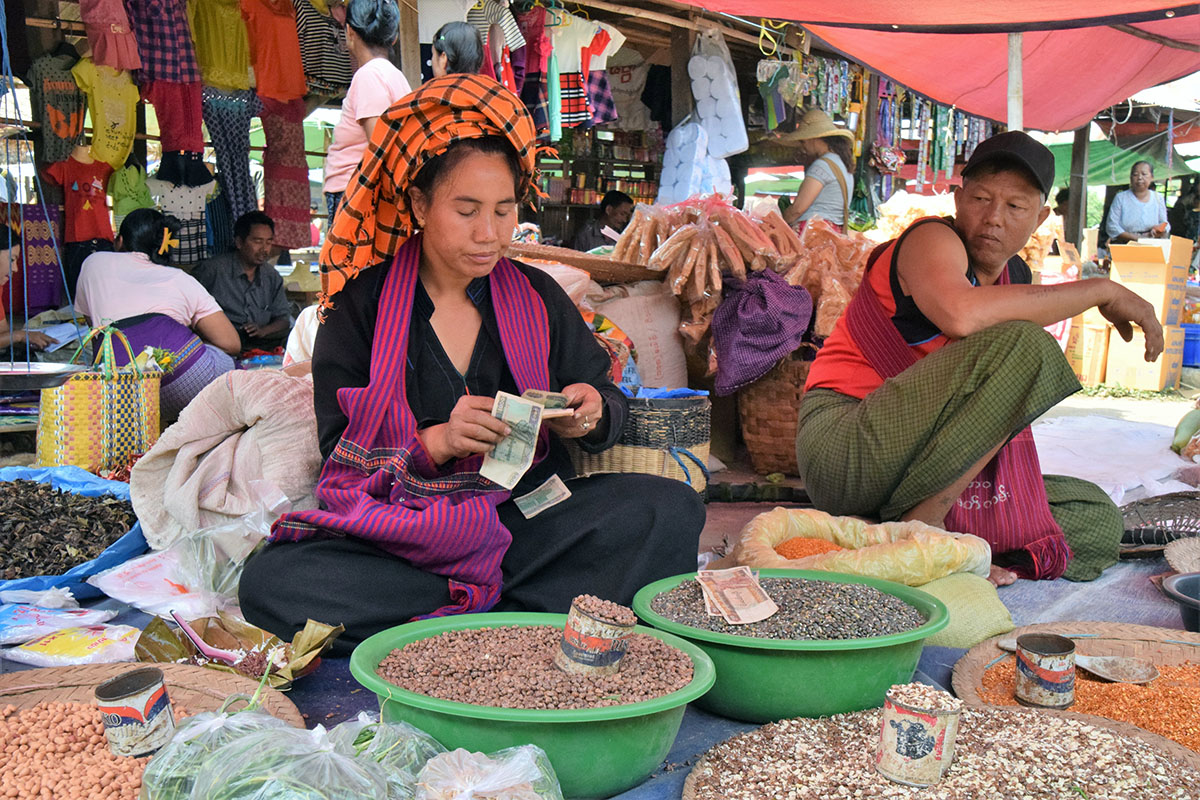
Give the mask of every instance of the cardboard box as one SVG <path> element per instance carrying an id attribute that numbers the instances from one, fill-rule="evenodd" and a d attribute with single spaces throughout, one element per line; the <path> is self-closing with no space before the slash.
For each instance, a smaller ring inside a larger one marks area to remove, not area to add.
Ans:
<path id="1" fill-rule="evenodd" d="M 1105 382 L 1111 325 L 1105 324 L 1086 324 L 1083 314 L 1074 318 L 1065 353 L 1077 377 L 1082 384 L 1089 386 L 1097 385 Z"/>
<path id="2" fill-rule="evenodd" d="M 1165 325 L 1179 325 L 1183 311 L 1191 249 L 1190 241 L 1181 237 L 1172 237 L 1168 240 L 1150 240 L 1150 243 L 1120 244 L 1109 246 L 1112 259 L 1111 277 L 1154 305 L 1159 320 Z"/>
<path id="3" fill-rule="evenodd" d="M 1153 391 L 1160 391 L 1167 388 L 1178 388 L 1180 383 L 1185 332 L 1181 325 L 1164 326 L 1164 351 L 1155 362 L 1144 361 L 1145 347 L 1144 333 L 1135 326 L 1132 341 L 1126 342 L 1116 333 L 1109 336 L 1105 383 L 1129 388 Z"/>

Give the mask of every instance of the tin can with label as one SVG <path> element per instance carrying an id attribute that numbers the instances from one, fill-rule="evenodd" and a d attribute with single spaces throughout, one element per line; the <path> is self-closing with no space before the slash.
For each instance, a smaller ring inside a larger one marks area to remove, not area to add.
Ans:
<path id="1" fill-rule="evenodd" d="M 1075 666 L 1075 646 L 1073 641 L 1063 636 L 1036 633 L 1017 637 L 1015 688 L 1015 699 L 1023 705 L 1056 709 L 1068 708 L 1074 700 Z"/>
<path id="2" fill-rule="evenodd" d="M 876 755 L 876 771 L 893 782 L 920 787 L 936 784 L 953 761 L 962 705 L 955 703 L 954 709 L 922 708 L 900 701 L 889 691 L 882 710 L 879 748 Z"/>
<path id="3" fill-rule="evenodd" d="M 117 756 L 138 757 L 153 754 L 171 739 L 174 729 L 174 719 L 161 669 L 145 667 L 124 673 L 97 686 L 95 697 L 103 718 L 105 733 L 111 751 Z"/>
<path id="4" fill-rule="evenodd" d="M 570 673 L 599 675 L 617 673 L 620 668 L 620 662 L 626 651 L 629 637 L 634 628 L 633 624 L 624 625 L 589 614 L 573 602 L 566 621 L 559 651 L 555 653 L 554 662 L 559 669 Z"/>

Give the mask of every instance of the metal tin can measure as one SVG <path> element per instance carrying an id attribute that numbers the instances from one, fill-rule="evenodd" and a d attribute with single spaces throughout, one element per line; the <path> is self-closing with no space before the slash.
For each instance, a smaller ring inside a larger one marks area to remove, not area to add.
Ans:
<path id="1" fill-rule="evenodd" d="M 138 757 L 151 755 L 167 743 L 174 731 L 174 719 L 161 669 L 145 667 L 124 673 L 97 686 L 95 693 L 96 702 L 102 714 L 106 737 L 111 751 L 117 756 Z"/>
<path id="2" fill-rule="evenodd" d="M 576 603 L 572 603 L 564 629 L 559 651 L 555 653 L 554 662 L 559 669 L 569 673 L 598 675 L 617 673 L 620 668 L 620 661 L 626 652 L 629 636 L 633 631 L 634 625 L 622 625 L 593 616 L 580 609 Z"/>
<path id="3" fill-rule="evenodd" d="M 1022 704 L 1029 706 L 1062 709 L 1069 707 L 1074 702 L 1075 662 L 1075 643 L 1064 636 L 1037 633 L 1017 637 L 1015 689 L 1015 698 Z"/>
<path id="4" fill-rule="evenodd" d="M 895 700 L 890 692 L 886 697 L 881 717 L 880 745 L 876 757 L 876 770 L 885 777 L 897 783 L 920 787 L 936 784 L 953 761 L 961 709 L 947 710 L 920 708 Z"/>

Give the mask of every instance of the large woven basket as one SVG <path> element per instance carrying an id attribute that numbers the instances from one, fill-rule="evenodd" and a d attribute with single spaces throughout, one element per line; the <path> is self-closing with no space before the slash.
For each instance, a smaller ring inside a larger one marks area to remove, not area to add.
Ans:
<path id="1" fill-rule="evenodd" d="M 588 453 L 573 444 L 569 448 L 575 470 L 581 476 L 606 473 L 641 473 L 657 475 L 686 482 L 698 492 L 703 492 L 708 484 L 707 466 L 711 436 L 711 402 L 706 396 L 668 399 L 630 399 L 628 419 L 621 437 L 616 445 L 600 453 Z"/>
<path id="2" fill-rule="evenodd" d="M 754 470 L 760 474 L 781 473 L 798 476 L 795 445 L 798 423 L 798 411 L 811 361 L 799 360 L 803 350 L 799 350 L 783 360 L 763 377 L 738 391 L 738 406 L 742 433 Z"/>

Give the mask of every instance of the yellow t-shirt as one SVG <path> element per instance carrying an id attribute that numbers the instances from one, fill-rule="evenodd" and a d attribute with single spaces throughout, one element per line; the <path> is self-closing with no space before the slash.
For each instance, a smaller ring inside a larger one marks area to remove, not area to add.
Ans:
<path id="1" fill-rule="evenodd" d="M 128 72 L 93 63 L 90 58 L 83 58 L 71 69 L 77 84 L 87 97 L 93 131 L 91 153 L 93 158 L 111 165 L 114 169 L 122 166 L 132 149 L 136 126 L 136 108 L 139 101 L 139 92 Z"/>
<path id="2" fill-rule="evenodd" d="M 239 0 L 188 0 L 189 19 L 196 56 L 204 84 L 220 89 L 227 90 L 249 89 L 250 54 L 246 26 L 241 14 Z"/>

